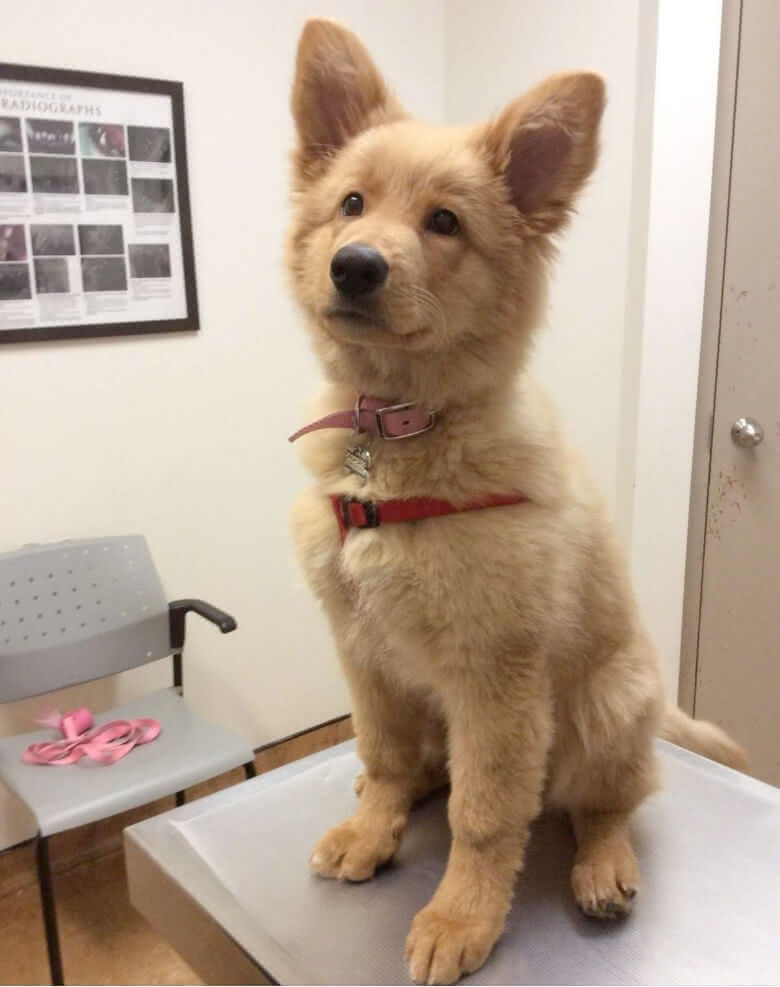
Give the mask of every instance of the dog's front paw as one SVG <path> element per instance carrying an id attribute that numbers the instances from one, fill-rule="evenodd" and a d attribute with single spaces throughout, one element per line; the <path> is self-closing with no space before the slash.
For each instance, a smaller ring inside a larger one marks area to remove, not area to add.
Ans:
<path id="1" fill-rule="evenodd" d="M 406 955 L 412 979 L 419 984 L 453 984 L 464 974 L 474 972 L 483 965 L 501 931 L 501 925 L 473 918 L 460 918 L 438 911 L 430 905 L 420 911 L 414 919 L 406 944 Z"/>
<path id="2" fill-rule="evenodd" d="M 398 849 L 405 822 L 403 817 L 390 821 L 383 817 L 353 817 L 330 829 L 318 842 L 309 860 L 312 870 L 321 877 L 342 879 L 356 882 L 370 879 L 381 865 L 389 861 Z"/>
<path id="3" fill-rule="evenodd" d="M 571 881 L 576 901 L 583 912 L 590 917 L 612 919 L 628 914 L 632 909 L 639 886 L 639 874 L 636 859 L 628 843 L 600 852 L 589 853 L 576 862 L 571 872 Z"/>

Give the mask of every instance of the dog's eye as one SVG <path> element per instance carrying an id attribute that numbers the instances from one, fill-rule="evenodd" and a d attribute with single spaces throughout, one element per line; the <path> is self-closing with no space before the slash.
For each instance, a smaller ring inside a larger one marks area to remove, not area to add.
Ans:
<path id="1" fill-rule="evenodd" d="M 347 195 L 343 201 L 341 207 L 341 211 L 344 216 L 358 216 L 362 214 L 364 206 L 364 202 L 362 196 L 358 193 L 353 192 Z"/>
<path id="2" fill-rule="evenodd" d="M 457 216 L 451 211 L 447 209 L 437 209 L 430 217 L 425 227 L 430 231 L 445 236 L 452 236 L 458 233 L 460 227 Z"/>

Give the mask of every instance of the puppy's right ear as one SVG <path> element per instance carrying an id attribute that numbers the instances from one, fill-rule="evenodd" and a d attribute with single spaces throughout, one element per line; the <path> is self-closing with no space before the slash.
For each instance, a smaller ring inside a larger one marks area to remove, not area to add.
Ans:
<path id="1" fill-rule="evenodd" d="M 403 117 L 403 111 L 393 95 L 387 88 L 365 47 L 353 33 L 335 22 L 325 19 L 311 19 L 306 22 L 299 40 L 292 96 L 292 111 L 298 135 L 298 146 L 295 159 L 297 179 L 314 178 L 323 172 L 330 158 L 350 139 L 369 127 Z"/>

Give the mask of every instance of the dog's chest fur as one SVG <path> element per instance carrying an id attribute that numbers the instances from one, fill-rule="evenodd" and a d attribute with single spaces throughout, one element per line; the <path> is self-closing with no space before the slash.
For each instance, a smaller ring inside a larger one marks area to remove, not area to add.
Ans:
<path id="1" fill-rule="evenodd" d="M 294 513 L 293 528 L 298 551 L 315 594 L 329 603 L 340 593 L 356 609 L 364 633 L 377 636 L 377 649 L 408 683 L 436 688 L 437 681 L 464 665 L 520 661 L 524 655 L 549 650 L 560 626 L 560 614 L 572 612 L 569 586 L 560 568 L 561 544 L 576 527 L 572 507 L 563 513 L 548 502 L 544 489 L 545 469 L 532 470 L 520 445 L 512 452 L 503 440 L 495 442 L 467 421 L 461 426 L 442 426 L 438 434 L 390 443 L 377 439 L 372 442 L 372 470 L 367 484 L 343 473 L 343 457 L 351 440 L 347 433 L 320 433 L 305 438 L 304 458 L 321 483 L 301 497 Z M 342 546 L 329 494 L 347 494 L 370 500 L 423 496 L 468 500 L 491 494 L 520 491 L 526 482 L 529 488 L 529 503 L 350 532 Z"/>

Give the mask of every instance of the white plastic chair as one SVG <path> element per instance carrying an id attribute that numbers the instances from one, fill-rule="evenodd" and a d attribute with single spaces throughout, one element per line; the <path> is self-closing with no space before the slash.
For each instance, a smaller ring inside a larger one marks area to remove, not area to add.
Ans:
<path id="1" fill-rule="evenodd" d="M 204 601 L 189 599 L 167 602 L 144 536 L 133 535 L 28 546 L 18 551 L 0 554 L 0 704 L 112 675 L 171 655 L 173 659 L 173 685 L 97 715 L 96 722 L 145 716 L 160 720 L 161 736 L 108 767 L 82 762 L 67 766 L 28 765 L 21 758 L 30 743 L 53 738 L 51 729 L 0 739 L 0 780 L 27 805 L 37 820 L 36 856 L 52 984 L 64 983 L 47 840 L 53 835 L 176 793 L 178 805 L 184 801 L 184 789 L 242 765 L 248 778 L 255 775 L 254 752 L 245 741 L 199 717 L 182 699 L 182 660 L 186 613 L 195 612 L 217 625 L 224 634 L 237 628 L 234 618 Z"/>

